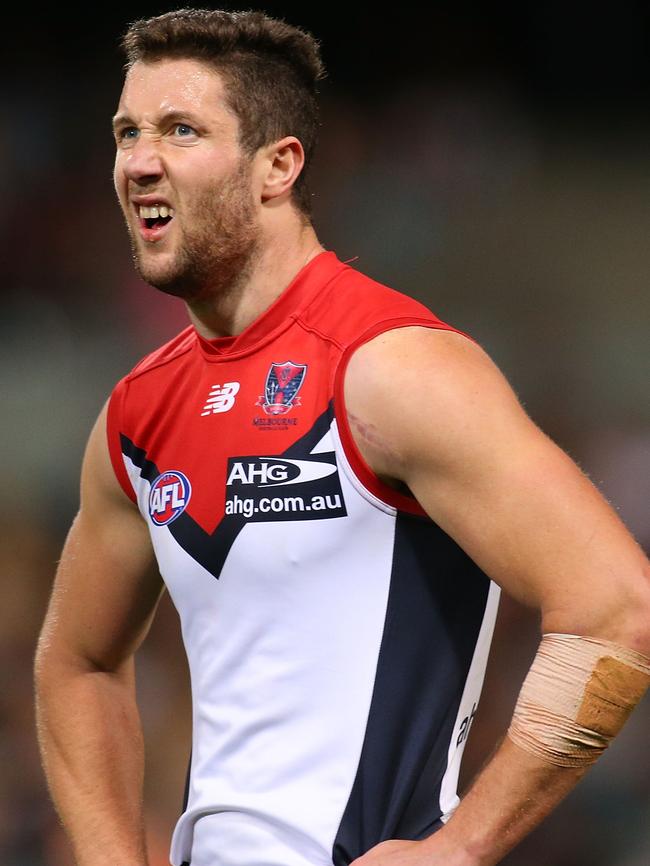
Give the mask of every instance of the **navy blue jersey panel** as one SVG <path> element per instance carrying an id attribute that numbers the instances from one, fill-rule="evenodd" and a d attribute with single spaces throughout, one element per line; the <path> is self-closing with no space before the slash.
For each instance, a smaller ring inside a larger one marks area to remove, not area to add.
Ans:
<path id="1" fill-rule="evenodd" d="M 355 781 L 333 847 L 334 866 L 345 866 L 373 846 L 389 838 L 421 838 L 439 827 L 439 796 L 455 720 L 485 611 L 490 581 L 452 539 L 431 521 L 399 512 L 397 519 L 392 572 L 387 611 L 366 733 Z"/>

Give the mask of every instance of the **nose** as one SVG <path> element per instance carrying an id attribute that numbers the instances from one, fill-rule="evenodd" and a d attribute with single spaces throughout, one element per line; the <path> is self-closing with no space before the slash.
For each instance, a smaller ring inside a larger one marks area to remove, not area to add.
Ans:
<path id="1" fill-rule="evenodd" d="M 141 134 L 136 142 L 124 153 L 122 165 L 125 176 L 131 181 L 141 186 L 146 186 L 159 180 L 164 173 L 164 168 L 156 142 L 149 140 Z"/>

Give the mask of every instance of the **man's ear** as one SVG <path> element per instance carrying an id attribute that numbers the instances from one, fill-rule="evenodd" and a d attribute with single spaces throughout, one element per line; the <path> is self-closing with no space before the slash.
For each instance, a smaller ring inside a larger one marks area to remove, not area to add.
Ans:
<path id="1" fill-rule="evenodd" d="M 295 136 L 288 136 L 267 146 L 263 164 L 264 168 L 262 179 L 261 199 L 264 201 L 281 196 L 290 191 L 304 165 L 305 160 L 303 146 Z"/>

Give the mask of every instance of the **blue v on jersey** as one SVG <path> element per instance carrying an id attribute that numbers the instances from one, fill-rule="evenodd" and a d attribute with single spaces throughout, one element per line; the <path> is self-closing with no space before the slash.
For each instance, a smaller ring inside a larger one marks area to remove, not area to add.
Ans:
<path id="1" fill-rule="evenodd" d="M 114 388 L 109 407 L 109 448 L 116 476 L 147 522 L 161 574 L 179 613 L 192 681 L 193 737 L 186 804 L 173 834 L 171 860 L 177 866 L 344 866 L 381 841 L 391 838 L 420 839 L 437 830 L 457 806 L 456 784 L 464 745 L 479 699 L 498 603 L 498 589 L 446 533 L 431 521 L 413 498 L 382 483 L 364 462 L 350 433 L 343 398 L 343 377 L 348 359 L 356 347 L 386 330 L 408 326 L 453 330 L 415 301 L 364 276 L 328 250 L 313 258 L 262 315 L 238 336 L 205 340 L 191 327 L 145 359 Z M 396 365 L 395 377 L 415 374 Z"/>

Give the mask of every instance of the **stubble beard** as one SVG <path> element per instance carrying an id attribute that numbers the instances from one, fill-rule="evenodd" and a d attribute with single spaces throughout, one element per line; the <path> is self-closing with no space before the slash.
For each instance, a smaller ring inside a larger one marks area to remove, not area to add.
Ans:
<path id="1" fill-rule="evenodd" d="M 260 230 L 255 216 L 250 185 L 251 172 L 249 163 L 244 158 L 236 171 L 217 186 L 205 190 L 202 195 L 192 201 L 191 210 L 197 216 L 190 225 L 186 216 L 183 226 L 183 238 L 172 261 L 162 270 L 141 255 L 142 239 L 136 238 L 128 225 L 135 269 L 144 281 L 163 292 L 183 299 L 187 302 L 197 302 L 233 291 L 244 280 L 252 265 L 259 242 Z"/>

